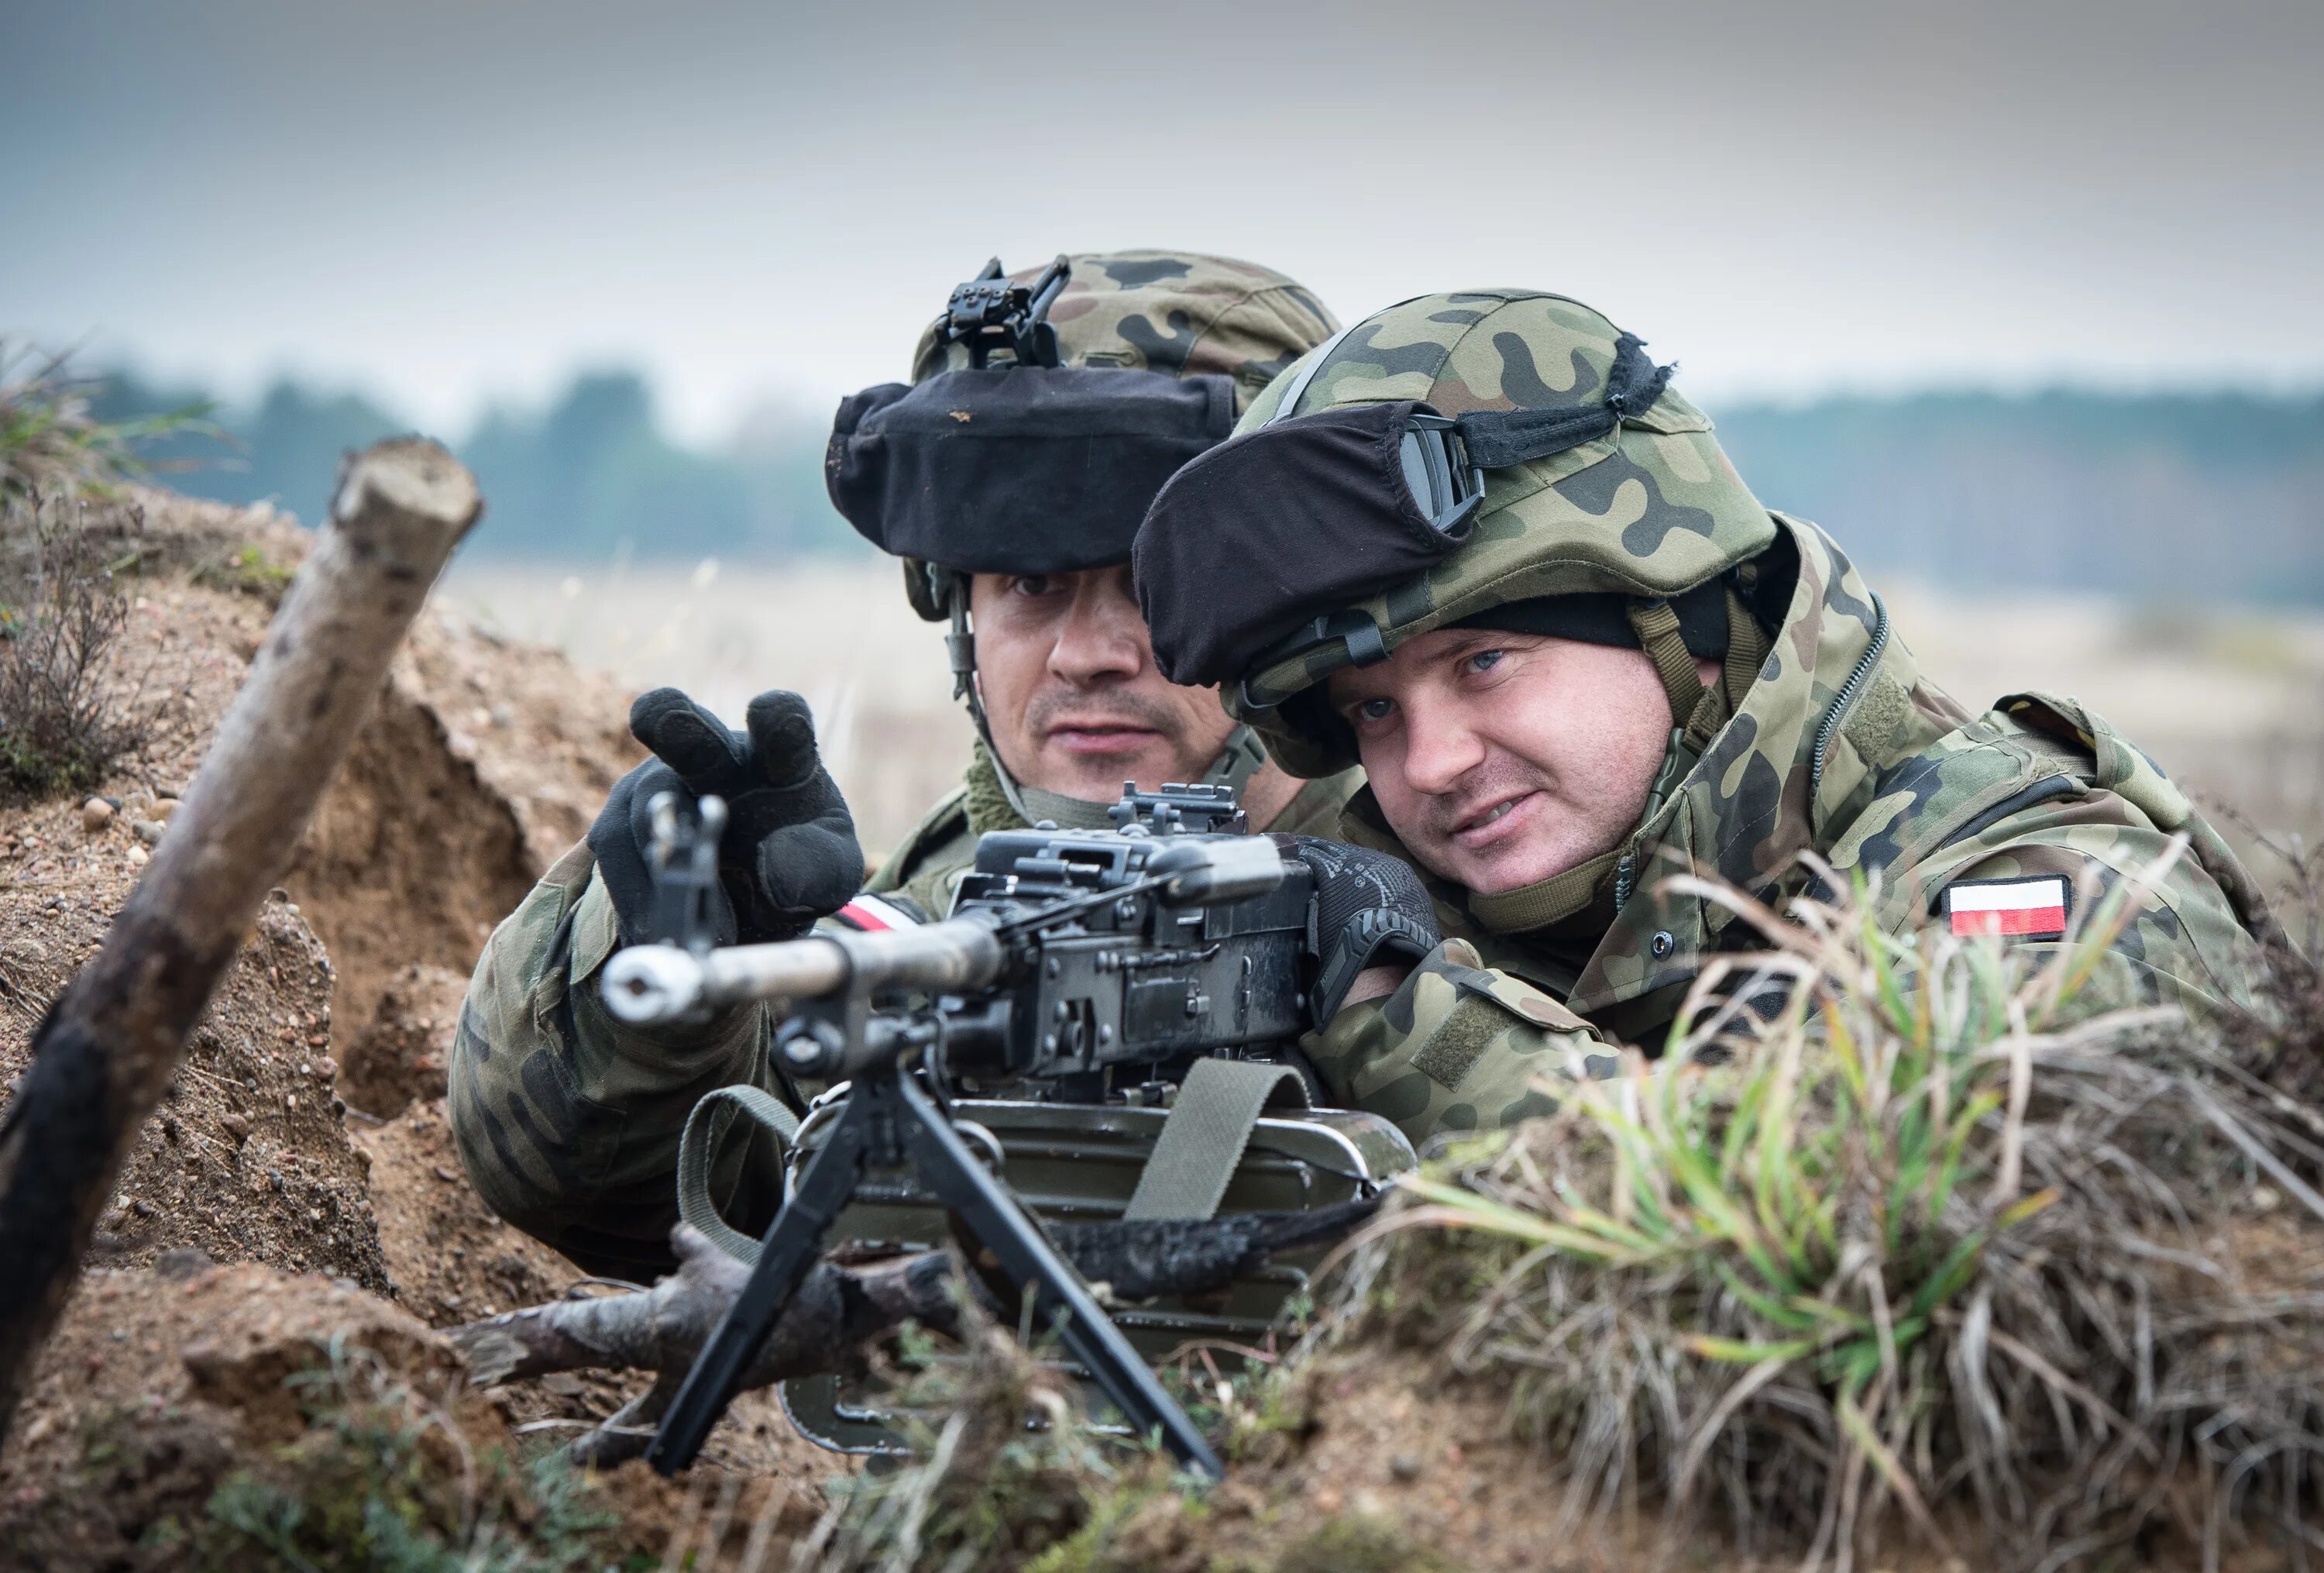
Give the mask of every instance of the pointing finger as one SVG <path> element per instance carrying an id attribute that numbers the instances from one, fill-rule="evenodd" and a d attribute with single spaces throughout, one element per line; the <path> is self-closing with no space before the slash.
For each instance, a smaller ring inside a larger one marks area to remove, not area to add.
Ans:
<path id="1" fill-rule="evenodd" d="M 746 784 L 731 732 L 716 717 L 676 688 L 660 688 L 640 697 L 632 706 L 630 720 L 632 736 L 671 768 L 690 791 L 731 795 Z"/>
<path id="2" fill-rule="evenodd" d="M 818 769 L 817 751 L 812 715 L 807 703 L 797 692 L 772 690 L 757 696 L 748 707 L 746 719 L 754 770 L 761 780 L 778 789 L 788 789 L 804 783 Z"/>

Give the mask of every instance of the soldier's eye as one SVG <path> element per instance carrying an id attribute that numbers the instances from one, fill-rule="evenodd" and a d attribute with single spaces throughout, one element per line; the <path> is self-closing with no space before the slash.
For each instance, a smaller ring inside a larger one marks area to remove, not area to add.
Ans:
<path id="1" fill-rule="evenodd" d="M 1374 698 L 1358 702 L 1351 709 L 1351 717 L 1360 722 L 1376 723 L 1387 719 L 1393 712 L 1393 700 L 1384 698 Z"/>
<path id="2" fill-rule="evenodd" d="M 1488 671 L 1499 663 L 1507 652 L 1497 648 L 1475 652 L 1465 658 L 1465 664 L 1471 671 L 1480 672 Z"/>
<path id="3" fill-rule="evenodd" d="M 1034 597 L 1048 595 L 1056 587 L 1056 580 L 1049 575 L 1025 575 L 1017 577 L 1013 582 L 1013 587 L 1019 594 Z"/>

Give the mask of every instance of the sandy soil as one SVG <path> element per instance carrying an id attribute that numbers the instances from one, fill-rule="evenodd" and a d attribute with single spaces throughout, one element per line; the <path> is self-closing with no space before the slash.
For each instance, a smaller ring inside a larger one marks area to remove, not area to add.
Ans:
<path id="1" fill-rule="evenodd" d="M 336 1337 L 383 1349 L 392 1365 L 450 1373 L 456 1361 L 427 1330 L 558 1295 L 580 1275 L 570 1263 L 490 1216 L 464 1180 L 443 1114 L 444 1069 L 468 972 L 489 930 L 580 833 L 636 750 L 625 735 L 626 692 L 547 652 L 429 614 L 399 659 L 379 705 L 198 1032 L 162 1108 L 141 1135 L 90 1254 L 90 1273 L 48 1349 L 0 1468 L 0 1565 L 65 1568 L 173 1565 L 133 1550 L 161 1519 L 198 1511 L 216 1484 L 281 1431 L 284 1375 Z M 45 1004 L 99 944 L 194 772 L 272 611 L 265 597 L 189 578 L 202 563 L 254 539 L 280 563 L 295 562 L 304 539 L 268 518 L 157 495 L 147 499 L 143 560 L 121 667 L 124 697 L 157 713 L 154 738 L 87 813 L 78 800 L 0 809 L 0 1079 L 12 1093 Z M 625 1468 L 611 1486 L 653 1559 L 709 1523 L 706 1499 L 724 1499 L 738 1541 L 759 1505 L 810 1519 L 822 1509 L 816 1480 L 845 1464 L 798 1439 L 769 1397 L 743 1401 L 711 1445 L 715 1467 L 686 1488 Z M 612 1412 L 642 1383 L 627 1378 L 554 1376 L 446 1404 L 468 1438 L 538 1449 Z M 273 1353 L 221 1384 L 204 1376 L 222 1317 L 257 1317 Z M 755 1496 L 722 1498 L 715 1482 L 749 1476 Z M 131 1449 L 104 1440 L 126 1427 L 141 1439 Z"/>

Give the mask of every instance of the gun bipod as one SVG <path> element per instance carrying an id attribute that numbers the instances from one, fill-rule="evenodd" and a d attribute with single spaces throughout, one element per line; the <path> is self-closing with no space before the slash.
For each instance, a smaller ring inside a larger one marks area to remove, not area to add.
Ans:
<path id="1" fill-rule="evenodd" d="M 1010 1281 L 1030 1289 L 1038 1318 L 1056 1328 L 1065 1345 L 1139 1435 L 1157 1434 L 1184 1466 L 1217 1479 L 1223 1467 L 1204 1437 L 1010 1191 L 985 1169 L 928 1093 L 894 1062 L 854 1081 L 823 1147 L 810 1159 L 763 1239 L 760 1258 L 744 1287 L 695 1362 L 645 1455 L 665 1476 L 687 1468 L 798 1289 L 822 1253 L 826 1236 L 868 1168 L 908 1167 L 997 1261 Z"/>

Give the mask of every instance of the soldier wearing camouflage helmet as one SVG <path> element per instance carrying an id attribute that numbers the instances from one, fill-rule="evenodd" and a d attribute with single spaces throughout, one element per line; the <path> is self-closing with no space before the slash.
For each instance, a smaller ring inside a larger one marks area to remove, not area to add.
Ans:
<path id="1" fill-rule="evenodd" d="M 2250 1003 L 2267 916 L 2246 873 L 2181 791 L 2144 754 L 2071 699 L 2023 692 L 1971 715 L 1923 676 L 1880 598 L 1822 530 L 1762 507 L 1641 343 L 1578 301 L 1531 291 L 1426 295 L 1376 314 L 1311 353 L 1258 400 L 1231 440 L 1185 467 L 1157 498 L 1137 542 L 1137 583 L 1162 670 L 1178 682 L 1220 682 L 1228 707 L 1295 773 L 1367 769 L 1342 827 L 1410 932 L 1446 935 L 1415 967 L 1367 970 L 1308 1052 L 1338 1098 L 1389 1115 L 1412 1136 L 1501 1124 L 1551 1107 L 1543 1078 L 1610 1071 L 1614 1044 L 1657 1047 L 1706 955 L 1762 943 L 1731 911 L 1660 876 L 1695 868 L 1775 903 L 1821 889 L 1814 863 L 1871 889 L 1875 919 L 1893 933 L 1933 921 L 2029 947 L 2058 944 L 2120 891 L 2131 915 L 2077 1004 Z"/>
<path id="2" fill-rule="evenodd" d="M 1255 820 L 1286 831 L 1328 829 L 1357 782 L 1351 772 L 1305 782 L 1286 775 L 1211 696 L 1161 679 L 1129 586 L 1130 545 L 1148 502 L 1176 466 L 1219 441 L 1269 379 L 1337 326 L 1313 296 L 1282 275 L 1248 264 L 1179 252 L 1075 255 L 1011 277 L 993 267 L 959 290 L 919 341 L 910 382 L 871 388 L 842 403 L 827 454 L 833 500 L 865 536 L 904 560 L 908 594 L 925 617 L 949 623 L 952 667 L 980 734 L 964 785 L 937 804 L 862 891 L 863 861 L 844 802 L 817 759 L 810 717 L 795 694 L 760 695 L 739 734 L 672 689 L 641 698 L 631 727 L 654 756 L 618 783 L 587 839 L 558 863 L 490 940 L 471 983 L 449 1069 L 452 1124 L 470 1178 L 494 1211 L 593 1271 L 638 1278 L 669 1268 L 681 1132 L 706 1093 L 755 1087 L 778 1128 L 803 1095 L 774 1066 L 770 1014 L 755 1004 L 674 1030 L 625 1025 L 606 1011 L 595 981 L 609 954 L 646 936 L 654 901 L 647 858 L 652 799 L 717 792 L 729 805 L 715 919 L 722 943 L 788 938 L 822 921 L 879 927 L 943 916 L 981 833 L 1040 819 L 1099 825 L 1122 783 L 1210 779 L 1236 786 Z M 738 1124 L 711 1158 L 704 1184 L 726 1217 L 761 1227 L 782 1193 L 776 1144 Z"/>
<path id="3" fill-rule="evenodd" d="M 1165 250 L 1074 255 L 1002 278 L 996 264 L 956 294 L 915 348 L 912 383 L 869 388 L 842 404 L 826 462 L 835 504 L 864 537 L 902 560 L 908 597 L 924 619 L 945 622 L 956 696 L 967 705 L 979 734 L 962 786 L 937 803 L 889 858 L 868 889 L 940 916 L 980 835 L 1045 819 L 1070 828 L 1102 828 L 1123 782 L 1200 781 L 1234 787 L 1258 825 L 1285 831 L 1329 831 L 1359 778 L 1344 770 L 1303 783 L 1270 763 L 1253 731 L 1225 717 L 1207 693 L 1168 684 L 1157 671 L 1130 585 L 1130 550 L 1148 501 L 1179 464 L 1214 445 L 1276 375 L 1338 326 L 1312 293 L 1275 271 L 1231 259 Z"/>

